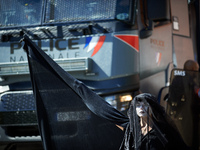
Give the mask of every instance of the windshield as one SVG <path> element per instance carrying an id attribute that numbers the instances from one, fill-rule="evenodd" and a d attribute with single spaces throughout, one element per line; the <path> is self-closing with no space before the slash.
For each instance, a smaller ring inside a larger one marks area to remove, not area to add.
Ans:
<path id="1" fill-rule="evenodd" d="M 0 5 L 0 25 L 1 27 L 14 26 L 21 26 L 30 25 L 39 24 L 41 20 L 42 10 L 42 0 L 1 0 Z"/>
<path id="2" fill-rule="evenodd" d="M 54 0 L 52 3 L 52 0 L 48 0 L 49 2 L 47 6 L 47 10 L 45 20 L 46 24 L 48 22 L 66 22 L 83 21 L 98 20 L 115 19 L 115 14 L 118 13 L 127 13 L 128 15 L 129 5 L 129 0 L 94 0 L 66 0 L 68 1 L 60 0 Z"/>
<path id="3" fill-rule="evenodd" d="M 66 22 L 73 22 L 90 21 L 114 19 L 127 20 L 129 19 L 129 8 L 130 0 L 45 0 L 0 0 L 0 27 L 12 27 L 17 26 L 38 25 L 51 23 Z"/>

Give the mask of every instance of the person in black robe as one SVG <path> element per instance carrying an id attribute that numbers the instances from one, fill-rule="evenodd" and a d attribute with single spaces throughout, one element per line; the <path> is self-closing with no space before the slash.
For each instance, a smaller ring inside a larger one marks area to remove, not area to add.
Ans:
<path id="1" fill-rule="evenodd" d="M 125 129 L 125 133 L 124 138 L 121 145 L 120 150 L 177 150 L 179 149 L 184 150 L 188 149 L 188 148 L 183 141 L 176 129 L 176 128 L 173 123 L 170 119 L 166 114 L 163 108 L 157 103 L 156 98 L 152 95 L 147 93 L 143 93 L 135 97 L 131 103 L 130 107 L 128 112 L 129 122 L 126 128 Z"/>

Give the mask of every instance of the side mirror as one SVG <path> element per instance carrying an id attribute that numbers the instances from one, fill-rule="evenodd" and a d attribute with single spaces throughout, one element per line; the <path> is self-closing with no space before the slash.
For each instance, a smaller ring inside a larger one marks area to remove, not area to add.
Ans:
<path id="1" fill-rule="evenodd" d="M 141 30 L 140 29 L 139 35 L 141 39 L 147 38 L 151 36 L 153 31 L 153 25 L 154 27 L 152 19 L 150 22 L 149 20 L 149 25 Z"/>

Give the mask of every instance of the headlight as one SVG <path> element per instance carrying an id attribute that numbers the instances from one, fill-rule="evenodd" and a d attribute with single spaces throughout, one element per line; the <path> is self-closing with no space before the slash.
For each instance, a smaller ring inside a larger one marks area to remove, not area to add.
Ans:
<path id="1" fill-rule="evenodd" d="M 126 95 L 124 95 L 120 97 L 120 102 L 128 102 L 132 100 L 132 95 L 128 94 Z"/>
<path id="2" fill-rule="evenodd" d="M 131 93 L 123 93 L 119 94 L 106 96 L 103 97 L 107 102 L 115 108 L 119 110 L 120 111 L 122 111 L 128 109 L 129 107 L 130 102 L 133 98 Z"/>

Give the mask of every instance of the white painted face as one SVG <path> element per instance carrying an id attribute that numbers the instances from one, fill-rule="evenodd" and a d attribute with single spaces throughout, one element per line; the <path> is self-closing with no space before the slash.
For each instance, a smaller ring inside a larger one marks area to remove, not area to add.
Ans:
<path id="1" fill-rule="evenodd" d="M 139 117 L 146 117 L 147 116 L 147 112 L 149 107 L 149 104 L 142 101 L 137 101 L 136 104 L 136 112 Z"/>

